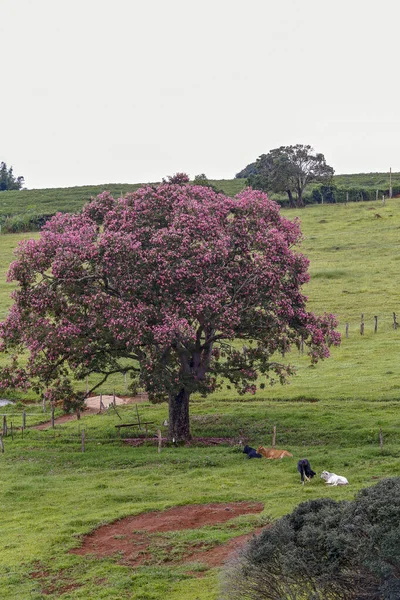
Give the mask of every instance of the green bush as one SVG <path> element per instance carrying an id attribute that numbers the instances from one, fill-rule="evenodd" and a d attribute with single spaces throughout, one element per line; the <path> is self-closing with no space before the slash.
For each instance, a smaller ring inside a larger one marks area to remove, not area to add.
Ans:
<path id="1" fill-rule="evenodd" d="M 39 231 L 43 226 L 45 222 L 51 218 L 53 214 L 24 213 L 4 218 L 1 224 L 1 231 L 4 233 L 20 233 L 34 231 Z"/>
<path id="2" fill-rule="evenodd" d="M 301 504 L 290 514 L 279 520 L 252 540 L 248 545 L 225 569 L 222 593 L 222 598 L 232 600 L 292 600 L 296 599 L 329 600 L 395 600 L 400 598 L 400 478 L 390 478 L 382 481 L 375 486 L 360 491 L 353 502 L 337 502 L 329 498 L 309 501 Z"/>

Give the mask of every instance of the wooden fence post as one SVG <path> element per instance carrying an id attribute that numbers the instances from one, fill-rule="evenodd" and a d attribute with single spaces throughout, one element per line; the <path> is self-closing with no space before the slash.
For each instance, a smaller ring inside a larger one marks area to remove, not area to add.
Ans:
<path id="1" fill-rule="evenodd" d="M 240 429 L 239 432 L 239 445 L 242 445 L 243 443 L 243 429 Z M 164 426 L 165 424 L 167 422 L 164 422 Z"/>
<path id="2" fill-rule="evenodd" d="M 4 452 L 4 448 L 3 437 L 1 433 L 0 436 L 0 449 L 3 454 Z"/>
<path id="3" fill-rule="evenodd" d="M 360 335 L 364 335 L 364 314 L 361 314 L 360 332 Z"/>
<path id="4" fill-rule="evenodd" d="M 396 331 L 398 324 L 396 318 L 396 314 L 397 313 L 393 312 L 393 329 L 395 329 Z"/>
<path id="5" fill-rule="evenodd" d="M 374 316 L 375 323 L 374 326 L 374 333 L 377 333 L 378 325 L 378 316 Z"/>
<path id="6" fill-rule="evenodd" d="M 85 452 L 85 430 L 83 429 L 81 433 L 81 451 L 84 452 Z"/>
<path id="7" fill-rule="evenodd" d="M 272 445 L 273 449 L 275 447 L 276 443 L 276 427 L 274 424 L 273 428 Z"/>
<path id="8" fill-rule="evenodd" d="M 159 429 L 157 430 L 158 440 L 158 453 L 160 453 L 161 452 L 162 438 L 161 430 Z"/>
<path id="9" fill-rule="evenodd" d="M 22 429 L 24 430 L 26 427 L 26 411 L 23 411 L 22 416 Z"/>
<path id="10" fill-rule="evenodd" d="M 138 408 L 137 404 L 134 406 L 136 407 L 136 411 L 138 423 L 139 430 L 141 430 L 142 429 L 140 420 Z"/>
<path id="11" fill-rule="evenodd" d="M 350 323 L 346 322 L 346 338 L 350 337 L 349 336 L 349 324 Z"/>
<path id="12" fill-rule="evenodd" d="M 55 412 L 55 408 L 53 403 L 52 402 L 51 411 L 51 425 L 54 430 L 55 424 L 55 417 L 54 419 Z"/>
<path id="13" fill-rule="evenodd" d="M 4 415 L 3 418 L 3 427 L 2 434 L 3 436 L 7 436 L 7 422 L 6 415 Z"/>

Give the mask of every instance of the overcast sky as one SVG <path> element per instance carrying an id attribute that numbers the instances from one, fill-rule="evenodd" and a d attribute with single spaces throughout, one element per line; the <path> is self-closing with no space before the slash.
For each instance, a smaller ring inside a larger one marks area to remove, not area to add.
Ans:
<path id="1" fill-rule="evenodd" d="M 211 179 L 230 178 L 261 154 L 279 146 L 299 143 L 312 145 L 338 173 L 400 170 L 400 115 L 399 44 L 400 0 L 203 0 L 199 2 L 173 0 L 0 0 L 1 106 L 0 159 L 13 166 L 15 175 L 24 175 L 27 188 L 59 187 L 90 184 L 152 182 L 182 170 L 192 177 L 203 172 Z"/>

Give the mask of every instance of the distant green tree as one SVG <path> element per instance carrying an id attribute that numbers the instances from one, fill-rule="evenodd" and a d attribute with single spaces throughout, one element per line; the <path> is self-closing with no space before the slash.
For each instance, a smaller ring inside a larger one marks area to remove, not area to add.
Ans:
<path id="1" fill-rule="evenodd" d="M 313 148 L 309 145 L 298 144 L 293 146 L 282 146 L 260 156 L 256 161 L 255 172 L 248 177 L 247 182 L 250 187 L 268 192 L 286 192 L 288 196 L 290 206 L 304 207 L 303 193 L 307 185 L 312 182 L 330 182 L 335 170 L 327 164 L 324 155 L 320 153 L 313 154 Z"/>
<path id="2" fill-rule="evenodd" d="M 204 173 L 195 176 L 193 182 L 194 185 L 198 185 L 211 188 L 214 192 L 219 193 L 224 193 L 223 191 L 214 186 L 208 178 Z"/>
<path id="3" fill-rule="evenodd" d="M 243 169 L 235 175 L 235 178 L 247 179 L 249 176 L 256 173 L 256 162 L 253 162 L 248 165 Z"/>
<path id="4" fill-rule="evenodd" d="M 24 183 L 24 177 L 21 176 L 15 177 L 13 173 L 13 167 L 8 168 L 5 162 L 0 162 L 0 191 L 13 190 L 20 190 Z"/>

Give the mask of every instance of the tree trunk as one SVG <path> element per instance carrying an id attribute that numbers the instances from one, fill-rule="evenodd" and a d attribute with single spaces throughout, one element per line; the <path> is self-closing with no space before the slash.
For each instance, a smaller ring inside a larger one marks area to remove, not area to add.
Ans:
<path id="1" fill-rule="evenodd" d="M 303 196 L 304 186 L 303 186 L 299 183 L 297 186 L 297 207 L 300 208 L 304 207 L 304 201 Z"/>
<path id="2" fill-rule="evenodd" d="M 299 191 L 298 196 L 297 203 L 297 207 L 300 208 L 304 207 L 304 201 L 302 193 L 302 191 Z"/>
<path id="3" fill-rule="evenodd" d="M 289 203 L 290 208 L 294 208 L 295 206 L 295 204 L 293 198 L 292 191 L 290 189 L 286 190 L 286 191 L 288 195 Z"/>
<path id="4" fill-rule="evenodd" d="M 191 439 L 189 415 L 189 402 L 190 394 L 186 389 L 182 388 L 177 395 L 170 395 L 169 400 L 169 440 L 175 442 L 181 442 Z"/>

